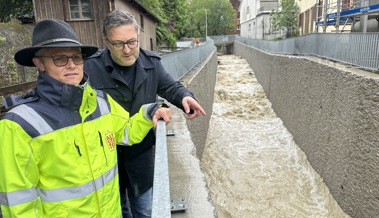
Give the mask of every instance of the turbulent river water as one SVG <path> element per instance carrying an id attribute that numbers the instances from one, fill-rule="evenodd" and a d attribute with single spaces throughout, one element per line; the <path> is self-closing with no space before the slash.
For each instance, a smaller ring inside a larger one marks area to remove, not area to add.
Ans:
<path id="1" fill-rule="evenodd" d="M 295 143 L 292 136 L 287 130 L 280 119 L 276 115 L 260 84 L 255 77 L 253 71 L 245 60 L 233 55 L 218 56 L 219 62 L 215 92 L 215 97 L 208 135 L 201 163 L 201 167 L 204 173 L 212 202 L 219 218 L 321 218 L 344 218 L 349 216 L 344 213 L 336 202 L 321 178 L 308 161 L 306 156 Z"/>

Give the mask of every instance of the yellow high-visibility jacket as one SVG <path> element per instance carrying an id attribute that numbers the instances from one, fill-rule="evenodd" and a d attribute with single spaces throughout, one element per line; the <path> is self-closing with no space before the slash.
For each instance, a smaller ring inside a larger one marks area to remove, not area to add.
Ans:
<path id="1" fill-rule="evenodd" d="M 84 85 L 78 86 L 64 84 L 40 72 L 35 94 L 24 100 L 24 104 L 15 107 L 6 114 L 0 122 L 0 203 L 4 218 L 10 217 L 35 218 L 121 218 L 116 147 L 117 144 L 130 145 L 140 142 L 153 126 L 149 112 L 152 105 L 144 105 L 139 112 L 132 117 L 107 94 L 93 89 L 84 81 Z"/>

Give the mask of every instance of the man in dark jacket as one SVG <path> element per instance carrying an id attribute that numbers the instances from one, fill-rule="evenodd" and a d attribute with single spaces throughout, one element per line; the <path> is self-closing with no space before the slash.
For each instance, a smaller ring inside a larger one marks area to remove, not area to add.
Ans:
<path id="1" fill-rule="evenodd" d="M 98 52 L 94 55 L 86 60 L 84 67 L 85 71 L 90 73 L 90 83 L 94 88 L 103 90 L 109 94 L 133 116 L 143 104 L 156 102 L 158 95 L 184 111 L 190 120 L 202 114 L 207 115 L 203 109 L 194 98 L 193 94 L 179 82 L 173 79 L 165 70 L 158 55 L 152 52 L 140 49 L 138 41 L 139 37 L 139 27 L 135 19 L 131 14 L 115 10 L 109 13 L 104 21 L 103 32 L 103 40 L 108 48 Z M 151 217 L 153 176 L 154 172 L 153 147 L 155 143 L 155 136 L 153 131 L 151 131 L 138 146 L 128 147 L 118 147 L 120 186 L 124 218 L 132 217 L 136 218 L 145 217 Z M 126 189 L 131 211 L 128 211 L 126 199 Z"/>

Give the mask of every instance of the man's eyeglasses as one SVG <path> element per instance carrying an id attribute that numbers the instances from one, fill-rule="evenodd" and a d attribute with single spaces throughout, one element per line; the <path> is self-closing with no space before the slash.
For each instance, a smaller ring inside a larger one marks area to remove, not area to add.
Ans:
<path id="1" fill-rule="evenodd" d="M 113 46 L 115 50 L 123 50 L 125 45 L 127 45 L 129 49 L 133 49 L 137 47 L 138 45 L 138 40 L 132 40 L 125 42 L 119 42 L 115 43 L 111 42 L 107 37 L 107 41 Z"/>
<path id="2" fill-rule="evenodd" d="M 63 55 L 45 56 L 36 56 L 39 57 L 43 57 L 52 58 L 53 61 L 56 66 L 61 67 L 66 66 L 68 62 L 69 58 L 71 58 L 75 65 L 79 65 L 83 64 L 84 60 L 86 56 L 85 54 L 76 54 L 71 56 Z"/>

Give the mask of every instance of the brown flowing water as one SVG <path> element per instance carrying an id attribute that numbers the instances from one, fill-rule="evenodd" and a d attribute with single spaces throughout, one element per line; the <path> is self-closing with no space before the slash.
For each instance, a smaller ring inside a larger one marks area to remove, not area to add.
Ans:
<path id="1" fill-rule="evenodd" d="M 292 136 L 287 130 L 280 119 L 276 115 L 260 84 L 255 77 L 253 71 L 245 60 L 233 55 L 218 56 L 219 62 L 215 92 L 215 97 L 208 135 L 201 163 L 212 202 L 215 208 L 217 218 L 314 218 L 342 218 L 349 217 L 341 209 L 318 174 L 309 163 L 305 154 L 295 143 Z"/>

